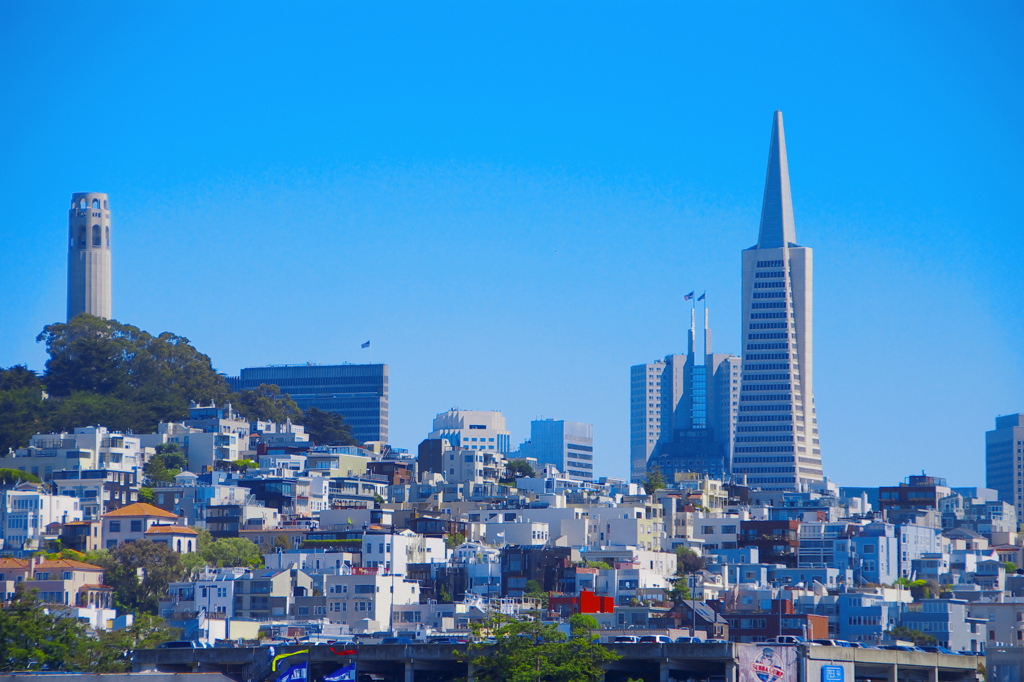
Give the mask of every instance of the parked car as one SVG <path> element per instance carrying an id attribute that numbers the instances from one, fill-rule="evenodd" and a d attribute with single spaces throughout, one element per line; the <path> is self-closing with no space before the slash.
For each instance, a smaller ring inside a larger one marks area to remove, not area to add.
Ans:
<path id="1" fill-rule="evenodd" d="M 409 645 L 414 643 L 411 638 L 407 637 L 397 636 L 399 637 L 385 637 L 381 642 L 381 644 L 386 645 Z"/>
<path id="2" fill-rule="evenodd" d="M 930 653 L 934 653 L 951 654 L 955 655 L 953 651 L 945 647 L 936 645 L 922 645 L 917 648 Z"/>
<path id="3" fill-rule="evenodd" d="M 702 641 L 699 637 L 681 636 L 674 641 L 677 643 L 702 643 Z"/>
<path id="4" fill-rule="evenodd" d="M 178 640 L 174 641 L 169 641 L 161 644 L 156 648 L 169 649 L 198 649 L 209 648 L 208 646 L 200 642 L 193 640 Z"/>
<path id="5" fill-rule="evenodd" d="M 453 637 L 440 637 L 429 640 L 429 644 L 448 645 L 455 645 L 464 644 L 468 641 L 466 639 Z"/>
<path id="6" fill-rule="evenodd" d="M 806 639 L 800 636 L 783 635 L 767 639 L 765 643 L 784 644 L 796 644 L 807 643 Z"/>
<path id="7" fill-rule="evenodd" d="M 849 648 L 853 646 L 850 642 L 844 640 L 824 639 L 814 639 L 809 643 L 825 646 L 845 647 Z"/>
<path id="8" fill-rule="evenodd" d="M 639 637 L 635 636 L 616 636 L 613 641 L 613 643 L 618 644 L 631 644 L 639 642 Z"/>
<path id="9" fill-rule="evenodd" d="M 639 643 L 647 643 L 666 644 L 674 642 L 670 637 L 663 635 L 646 635 L 639 638 Z"/>
<path id="10" fill-rule="evenodd" d="M 703 641 L 705 642 L 703 643 L 716 644 L 727 644 L 731 643 L 727 640 L 717 639 L 708 639 Z"/>
<path id="11" fill-rule="evenodd" d="M 900 645 L 884 645 L 879 648 L 886 650 L 903 651 L 920 651 L 917 647 L 912 646 Z"/>

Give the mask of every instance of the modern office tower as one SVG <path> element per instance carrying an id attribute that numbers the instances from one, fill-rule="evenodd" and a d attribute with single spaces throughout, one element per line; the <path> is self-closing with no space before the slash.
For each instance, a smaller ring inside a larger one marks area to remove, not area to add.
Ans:
<path id="1" fill-rule="evenodd" d="M 281 391 L 290 395 L 303 411 L 311 407 L 342 415 L 346 423 L 351 426 L 353 435 L 361 442 L 388 443 L 388 388 L 389 370 L 387 364 L 361 364 L 319 365 L 309 363 L 298 365 L 276 365 L 242 369 L 239 376 L 227 379 L 235 391 L 255 389 L 262 384 L 277 385 Z"/>
<path id="2" fill-rule="evenodd" d="M 593 481 L 594 460 L 593 453 L 593 425 L 565 420 L 544 419 L 531 421 L 531 438 L 520 446 L 518 456 L 524 458 L 530 457 L 535 458 L 540 466 L 552 465 L 572 479 L 587 481 Z"/>
<path id="3" fill-rule="evenodd" d="M 465 411 L 454 408 L 446 412 L 438 414 L 433 421 L 433 429 L 427 439 L 446 439 L 452 447 L 460 447 L 471 450 L 493 451 L 508 454 L 511 448 L 511 434 L 506 428 L 505 418 L 500 411 Z"/>
<path id="4" fill-rule="evenodd" d="M 766 490 L 799 491 L 823 482 L 823 475 L 813 388 L 813 250 L 797 245 L 796 240 L 782 113 L 775 111 L 758 244 L 742 251 L 742 304 L 743 362 L 738 420 L 733 453 L 733 474 L 746 474 L 748 485 Z"/>
<path id="5" fill-rule="evenodd" d="M 648 468 L 656 466 L 670 483 L 677 473 L 699 473 L 721 479 L 729 473 L 732 441 L 737 409 L 740 359 L 733 355 L 712 353 L 708 306 L 704 304 L 704 353 L 696 354 L 696 310 L 692 308 L 687 354 L 666 356 L 665 360 L 633 367 L 631 407 L 633 437 L 631 459 L 646 455 L 648 459 L 630 473 L 634 481 L 642 480 Z"/>
<path id="6" fill-rule="evenodd" d="M 997 490 L 999 500 L 1012 504 L 1019 518 L 1024 517 L 1024 413 L 996 417 L 995 430 L 985 432 L 987 487 Z"/>
<path id="7" fill-rule="evenodd" d="M 112 318 L 111 235 L 111 224 L 107 193 L 73 193 L 69 215 L 68 282 L 67 297 L 67 321 L 82 313 L 108 319 Z"/>

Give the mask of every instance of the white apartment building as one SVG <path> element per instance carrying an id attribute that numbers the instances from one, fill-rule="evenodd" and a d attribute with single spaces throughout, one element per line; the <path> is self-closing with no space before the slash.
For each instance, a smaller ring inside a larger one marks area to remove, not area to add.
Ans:
<path id="1" fill-rule="evenodd" d="M 40 548 L 43 533 L 50 523 L 64 523 L 84 520 L 78 498 L 50 494 L 42 491 L 41 485 L 29 483 L 21 483 L 8 490 L 0 491 L 0 530 L 3 551 L 22 552 L 30 552 Z"/>
<path id="2" fill-rule="evenodd" d="M 433 429 L 428 436 L 429 439 L 446 439 L 454 447 L 460 447 L 470 450 L 479 450 L 497 452 L 507 455 L 511 450 L 511 435 L 506 426 L 506 421 L 501 411 L 475 411 L 453 409 L 439 414 L 433 419 Z"/>
<path id="3" fill-rule="evenodd" d="M 406 529 L 393 533 L 371 530 L 364 532 L 362 551 L 363 566 L 376 569 L 381 573 L 393 573 L 400 576 L 406 575 L 408 563 L 442 563 L 446 561 L 447 553 L 443 538 L 423 536 Z"/>
<path id="4" fill-rule="evenodd" d="M 53 479 L 53 472 L 63 470 L 105 470 L 132 472 L 141 472 L 147 456 L 142 443 L 142 437 L 111 432 L 106 427 L 98 426 L 75 428 L 74 433 L 37 434 L 31 437 L 29 445 L 16 451 L 14 457 L 0 459 L 4 468 L 17 469 L 36 476 L 46 483 Z"/>
<path id="5" fill-rule="evenodd" d="M 335 623 L 340 623 L 358 631 L 377 631 L 390 628 L 392 620 L 392 610 L 395 605 L 413 605 L 419 603 L 419 583 L 396 575 L 385 575 L 373 568 L 365 568 L 346 575 L 325 575 L 324 579 L 328 618 Z"/>

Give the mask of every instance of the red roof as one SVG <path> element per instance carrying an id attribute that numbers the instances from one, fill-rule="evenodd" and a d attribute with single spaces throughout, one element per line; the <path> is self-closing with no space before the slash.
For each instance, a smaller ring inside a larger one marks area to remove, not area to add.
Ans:
<path id="1" fill-rule="evenodd" d="M 150 504 L 141 502 L 131 504 L 111 512 L 102 515 L 104 518 L 111 517 L 152 517 L 171 518 L 178 519 L 177 515 Z"/>

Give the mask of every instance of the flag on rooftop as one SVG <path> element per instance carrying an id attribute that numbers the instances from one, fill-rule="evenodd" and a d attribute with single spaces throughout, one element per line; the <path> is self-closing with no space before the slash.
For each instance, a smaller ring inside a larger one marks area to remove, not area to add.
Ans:
<path id="1" fill-rule="evenodd" d="M 691 292 L 685 295 L 684 296 L 684 301 L 688 301 L 692 299 L 694 296 L 695 291 L 691 291 Z"/>
<path id="2" fill-rule="evenodd" d="M 361 348 L 369 348 L 370 346 L 370 342 L 368 339 L 368 341 L 362 344 L 361 343 Z"/>

